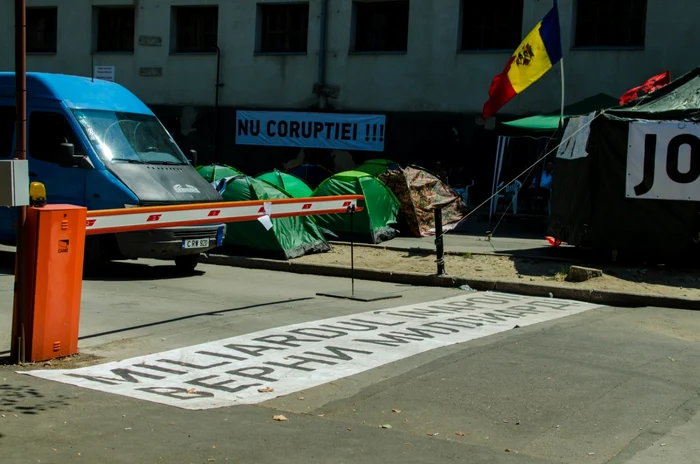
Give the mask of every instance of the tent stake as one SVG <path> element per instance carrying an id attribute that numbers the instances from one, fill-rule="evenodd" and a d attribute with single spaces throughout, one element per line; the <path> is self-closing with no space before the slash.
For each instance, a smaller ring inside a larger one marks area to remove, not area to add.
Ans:
<path id="1" fill-rule="evenodd" d="M 355 297 L 355 285 L 354 281 L 355 277 L 354 268 L 354 220 L 355 206 L 351 205 L 348 209 L 348 214 L 350 214 L 350 243 L 351 265 L 351 295 Z"/>

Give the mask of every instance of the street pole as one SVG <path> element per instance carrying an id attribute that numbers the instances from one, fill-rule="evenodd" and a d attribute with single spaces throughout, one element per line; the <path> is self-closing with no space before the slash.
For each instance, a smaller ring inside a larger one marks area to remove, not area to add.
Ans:
<path id="1" fill-rule="evenodd" d="M 14 293 L 14 312 L 11 351 L 12 360 L 19 363 L 25 361 L 25 321 L 28 313 L 25 271 L 26 243 L 25 236 L 26 206 L 17 207 L 15 280 Z M 15 65 L 16 87 L 16 146 L 15 159 L 26 160 L 26 63 L 26 0 L 15 0 Z"/>
<path id="2" fill-rule="evenodd" d="M 436 257 L 437 267 L 437 276 L 444 276 L 446 273 L 445 269 L 444 252 L 443 225 L 442 214 L 442 210 L 439 206 L 434 208 L 435 232 Z"/>

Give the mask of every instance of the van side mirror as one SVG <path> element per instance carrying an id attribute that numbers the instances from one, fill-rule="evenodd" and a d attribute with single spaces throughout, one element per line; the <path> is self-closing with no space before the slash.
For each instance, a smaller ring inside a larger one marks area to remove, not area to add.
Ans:
<path id="1" fill-rule="evenodd" d="M 73 144 L 69 143 L 61 143 L 58 149 L 57 160 L 59 165 L 63 167 L 72 167 L 76 165 L 75 158 L 75 148 Z"/>
<path id="2" fill-rule="evenodd" d="M 191 162 L 192 166 L 195 167 L 198 165 L 198 154 L 196 150 L 192 149 L 193 150 L 189 150 L 189 156 L 187 157 Z"/>

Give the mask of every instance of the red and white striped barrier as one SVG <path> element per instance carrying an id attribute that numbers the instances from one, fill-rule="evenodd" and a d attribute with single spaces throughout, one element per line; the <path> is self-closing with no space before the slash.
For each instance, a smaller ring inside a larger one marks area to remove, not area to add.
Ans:
<path id="1" fill-rule="evenodd" d="M 344 196 L 321 197 L 294 199 L 262 200 L 147 207 L 141 207 L 107 210 L 87 211 L 86 235 L 90 235 L 133 231 L 183 226 L 246 221 L 254 220 L 266 214 L 264 204 L 270 203 L 270 218 L 341 213 L 346 213 L 349 207 L 354 205 L 358 212 L 357 201 L 363 199 L 363 195 L 348 195 Z"/>

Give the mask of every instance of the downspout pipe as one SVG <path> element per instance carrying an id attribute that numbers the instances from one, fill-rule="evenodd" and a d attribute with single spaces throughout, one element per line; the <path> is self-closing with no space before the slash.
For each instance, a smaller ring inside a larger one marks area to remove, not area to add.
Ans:
<path id="1" fill-rule="evenodd" d="M 326 84 L 326 72 L 327 34 L 328 12 L 328 4 L 329 0 L 321 0 L 320 28 L 319 47 L 318 76 L 317 83 L 319 88 L 318 103 L 319 108 L 326 108 L 326 103 L 325 98 L 322 94 L 323 88 Z"/>
<path id="2" fill-rule="evenodd" d="M 217 44 L 216 49 L 217 59 L 215 93 L 215 125 L 213 163 L 217 163 L 218 159 L 220 127 L 220 104 L 219 106 L 220 89 L 223 85 L 220 80 L 221 66 L 221 49 Z"/>

